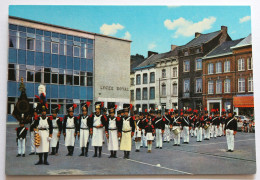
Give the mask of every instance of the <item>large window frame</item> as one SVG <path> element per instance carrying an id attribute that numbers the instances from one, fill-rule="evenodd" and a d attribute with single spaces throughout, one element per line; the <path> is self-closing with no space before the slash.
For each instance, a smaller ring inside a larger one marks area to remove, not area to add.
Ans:
<path id="1" fill-rule="evenodd" d="M 208 94 L 214 94 L 214 81 L 213 80 L 209 80 L 208 83 Z"/>
<path id="2" fill-rule="evenodd" d="M 183 72 L 190 72 L 190 60 L 184 60 L 183 63 Z"/>
<path id="3" fill-rule="evenodd" d="M 244 71 L 245 69 L 245 59 L 244 58 L 240 58 L 239 60 L 238 58 L 238 71 Z"/>
<path id="4" fill-rule="evenodd" d="M 238 92 L 241 93 L 245 92 L 245 78 L 238 78 Z"/>
<path id="5" fill-rule="evenodd" d="M 225 79 L 224 82 L 224 93 L 230 93 L 231 91 L 231 80 L 229 79 Z"/>

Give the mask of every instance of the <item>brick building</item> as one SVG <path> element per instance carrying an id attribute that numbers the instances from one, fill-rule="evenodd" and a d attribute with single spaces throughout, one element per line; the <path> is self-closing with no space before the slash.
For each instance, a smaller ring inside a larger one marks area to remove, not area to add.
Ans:
<path id="1" fill-rule="evenodd" d="M 178 105 L 180 109 L 184 107 L 200 109 L 202 108 L 202 57 L 209 53 L 213 49 L 220 44 L 231 39 L 227 32 L 227 26 L 221 26 L 221 30 L 207 34 L 195 33 L 195 37 L 191 41 L 184 45 L 176 48 L 178 52 L 179 67 L 178 98 Z"/>

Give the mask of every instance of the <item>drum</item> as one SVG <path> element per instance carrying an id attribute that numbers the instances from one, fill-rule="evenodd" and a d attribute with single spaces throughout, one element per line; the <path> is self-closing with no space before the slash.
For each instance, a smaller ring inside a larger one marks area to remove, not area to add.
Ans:
<path id="1" fill-rule="evenodd" d="M 38 132 L 36 133 L 35 134 L 35 146 L 37 149 L 40 145 L 40 136 Z"/>
<path id="2" fill-rule="evenodd" d="M 204 127 L 205 131 L 206 130 L 209 128 L 209 124 L 205 124 Z"/>
<path id="3" fill-rule="evenodd" d="M 175 128 L 174 130 L 173 128 L 173 132 L 176 136 L 177 135 L 181 132 L 180 129 L 181 128 Z"/>

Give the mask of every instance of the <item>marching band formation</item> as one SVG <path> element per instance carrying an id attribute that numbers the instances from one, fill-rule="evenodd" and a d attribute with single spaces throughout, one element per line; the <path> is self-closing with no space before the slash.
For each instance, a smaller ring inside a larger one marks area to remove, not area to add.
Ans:
<path id="1" fill-rule="evenodd" d="M 81 150 L 80 156 L 88 157 L 88 150 L 90 145 L 94 147 L 94 153 L 93 157 L 102 157 L 102 148 L 106 139 L 108 149 L 111 153 L 109 158 L 117 158 L 117 150 L 124 151 L 124 158 L 129 160 L 133 139 L 135 143 L 135 152 L 140 152 L 140 147 L 146 147 L 151 154 L 153 141 L 155 141 L 155 148 L 162 149 L 164 142 L 169 142 L 174 139 L 174 146 L 180 146 L 182 138 L 183 144 L 189 144 L 190 137 L 196 137 L 198 142 L 212 138 L 226 136 L 228 149 L 227 152 L 233 152 L 234 148 L 234 136 L 237 131 L 237 120 L 231 110 L 222 109 L 221 117 L 218 109 L 211 109 L 210 114 L 206 108 L 203 112 L 185 108 L 180 110 L 176 109 L 165 109 L 164 116 L 159 105 L 157 109 L 143 112 L 133 111 L 133 117 L 128 114 L 133 108 L 131 104 L 124 104 L 122 110 L 115 105 L 105 108 L 102 102 L 95 102 L 95 112 L 89 115 L 88 110 L 91 102 L 81 103 L 81 109 L 82 113 L 78 116 L 74 116 L 74 110 L 78 105 L 72 104 L 67 105 L 67 115 L 63 118 L 57 116 L 61 105 L 53 105 L 51 117 L 46 115 L 48 105 L 44 94 L 40 94 L 38 105 L 34 107 L 34 115 L 30 124 L 31 144 L 31 151 L 30 155 L 37 153 L 39 156 L 39 160 L 35 165 L 45 164 L 49 165 L 47 160 L 49 151 L 51 149 L 50 155 L 58 155 L 59 143 L 62 133 L 68 151 L 67 156 L 73 156 L 74 151 L 75 141 L 78 139 Z M 17 130 L 18 156 L 25 156 L 25 140 L 28 129 L 21 123 Z"/>

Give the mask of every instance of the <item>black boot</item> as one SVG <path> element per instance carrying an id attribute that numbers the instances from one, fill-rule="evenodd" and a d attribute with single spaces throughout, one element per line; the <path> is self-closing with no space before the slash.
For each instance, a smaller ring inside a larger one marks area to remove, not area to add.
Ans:
<path id="1" fill-rule="evenodd" d="M 81 154 L 78 156 L 84 156 L 85 148 L 83 146 L 81 149 Z"/>
<path id="2" fill-rule="evenodd" d="M 74 148 L 74 146 L 71 146 L 71 156 L 73 156 Z"/>
<path id="3" fill-rule="evenodd" d="M 127 151 L 127 159 L 129 159 L 130 151 Z"/>
<path id="4" fill-rule="evenodd" d="M 111 155 L 108 157 L 110 158 L 114 157 L 113 151 L 109 151 L 111 152 Z"/>
<path id="5" fill-rule="evenodd" d="M 85 157 L 88 157 L 88 153 L 89 143 L 87 143 L 87 146 L 85 150 Z"/>
<path id="6" fill-rule="evenodd" d="M 44 153 L 44 163 L 45 165 L 49 165 L 48 161 L 47 163 L 48 153 Z"/>
<path id="7" fill-rule="evenodd" d="M 59 140 L 57 143 L 56 150 L 55 154 L 57 155 L 58 154 L 59 144 Z"/>
<path id="8" fill-rule="evenodd" d="M 51 151 L 50 155 L 55 155 L 55 147 L 52 147 L 52 153 Z"/>
<path id="9" fill-rule="evenodd" d="M 97 151 L 98 147 L 95 146 L 94 149 L 95 147 L 95 153 L 93 157 L 97 157 Z"/>
<path id="10" fill-rule="evenodd" d="M 122 158 L 126 159 L 127 158 L 127 154 L 125 150 L 124 153 L 124 157 Z"/>
<path id="11" fill-rule="evenodd" d="M 43 163 L 42 160 L 43 153 L 39 153 L 38 156 L 39 154 L 39 161 L 34 165 L 41 165 Z"/>
<path id="12" fill-rule="evenodd" d="M 99 147 L 99 159 L 101 157 L 102 149 L 102 147 Z"/>
<path id="13" fill-rule="evenodd" d="M 70 156 L 70 146 L 67 146 L 68 154 L 65 156 Z"/>
<path id="14" fill-rule="evenodd" d="M 113 157 L 116 158 L 117 158 L 117 154 L 116 156 L 117 152 L 118 151 L 114 151 Z"/>

